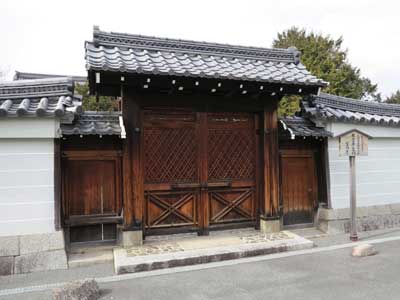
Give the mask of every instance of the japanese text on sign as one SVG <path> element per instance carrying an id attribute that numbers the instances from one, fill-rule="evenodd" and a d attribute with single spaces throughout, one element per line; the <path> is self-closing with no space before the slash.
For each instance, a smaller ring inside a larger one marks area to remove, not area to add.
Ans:
<path id="1" fill-rule="evenodd" d="M 342 156 L 364 156 L 368 155 L 368 136 L 361 133 L 362 132 L 355 131 L 351 131 L 339 137 L 339 155 Z"/>

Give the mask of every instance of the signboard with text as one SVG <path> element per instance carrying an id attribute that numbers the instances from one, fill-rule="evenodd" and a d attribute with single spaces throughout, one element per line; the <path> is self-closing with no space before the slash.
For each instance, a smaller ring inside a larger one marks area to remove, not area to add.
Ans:
<path id="1" fill-rule="evenodd" d="M 368 156 L 368 140 L 370 137 L 369 135 L 365 134 L 358 130 L 352 130 L 347 132 L 346 132 L 339 136 L 339 156 Z"/>

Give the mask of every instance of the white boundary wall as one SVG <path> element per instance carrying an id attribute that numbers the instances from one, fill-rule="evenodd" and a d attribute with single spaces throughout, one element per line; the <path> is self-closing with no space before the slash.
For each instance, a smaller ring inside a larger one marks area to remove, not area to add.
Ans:
<path id="1" fill-rule="evenodd" d="M 14 119 L 8 119 L 0 120 L 0 236 L 8 236 L 55 232 L 54 217 L 54 140 L 57 135 L 58 121 L 54 119 L 40 119 L 36 118 Z"/>
<path id="2" fill-rule="evenodd" d="M 367 157 L 357 157 L 356 161 L 357 179 L 357 206 L 359 207 L 384 205 L 400 203 L 400 128 L 380 126 L 352 124 L 344 123 L 328 123 L 326 129 L 332 132 L 334 136 L 338 135 L 352 129 L 358 129 L 374 137 L 369 142 L 369 152 Z M 339 157 L 338 138 L 329 138 L 328 143 L 331 207 L 334 209 L 345 208 L 349 208 L 349 161 L 348 157 Z"/>

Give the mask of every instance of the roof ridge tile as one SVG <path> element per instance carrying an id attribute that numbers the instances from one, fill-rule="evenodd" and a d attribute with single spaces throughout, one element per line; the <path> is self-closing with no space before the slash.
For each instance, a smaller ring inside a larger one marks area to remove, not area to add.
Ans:
<path id="1" fill-rule="evenodd" d="M 311 96 L 315 105 L 321 104 L 332 108 L 345 110 L 348 111 L 365 113 L 389 116 L 400 116 L 400 105 L 396 104 L 383 103 L 377 102 L 372 102 L 363 100 L 359 100 L 351 98 L 340 96 L 324 93 L 320 93 L 320 95 L 315 95 Z"/>
<path id="2" fill-rule="evenodd" d="M 365 101 L 324 93 L 317 95 L 312 95 L 302 102 L 302 111 L 304 115 L 317 119 L 322 120 L 359 123 L 373 124 L 391 126 L 396 126 L 400 125 L 400 105 Z"/>
<path id="3" fill-rule="evenodd" d="M 93 42 L 95 46 L 112 47 L 123 47 L 146 50 L 166 51 L 181 52 L 187 54 L 199 54 L 225 56 L 240 57 L 252 59 L 284 61 L 297 64 L 300 58 L 300 52 L 294 47 L 286 49 L 280 48 L 269 48 L 237 45 L 180 39 L 168 38 L 131 34 L 126 33 L 108 32 L 98 30 L 94 30 L 93 35 Z"/>
<path id="4" fill-rule="evenodd" d="M 81 103 L 73 103 L 72 99 L 74 91 L 74 85 L 72 79 L 68 77 L 59 77 L 55 78 L 50 78 L 27 80 L 22 80 L 0 83 L 0 116 L 4 117 L 8 116 L 13 117 L 31 116 L 32 117 L 62 117 L 66 114 L 75 114 L 82 111 Z M 75 111 L 65 110 L 65 108 L 75 107 Z M 48 99 L 45 101 L 41 100 L 44 98 Z M 42 105 L 38 105 L 41 101 Z"/>

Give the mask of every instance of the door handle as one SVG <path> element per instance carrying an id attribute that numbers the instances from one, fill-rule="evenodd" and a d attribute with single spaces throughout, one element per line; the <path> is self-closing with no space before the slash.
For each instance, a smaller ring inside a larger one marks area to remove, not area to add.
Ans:
<path id="1" fill-rule="evenodd" d="M 174 189 L 183 189 L 188 188 L 186 189 L 193 188 L 199 188 L 201 187 L 200 183 L 176 183 L 178 184 L 173 184 L 170 186 Z"/>
<path id="2" fill-rule="evenodd" d="M 174 189 L 180 189 L 199 188 L 203 189 L 210 188 L 230 187 L 232 183 L 229 181 L 225 181 L 223 182 L 215 182 L 195 183 L 179 183 L 173 184 L 170 186 Z"/>
<path id="3" fill-rule="evenodd" d="M 231 187 L 232 183 L 233 182 L 227 181 L 223 181 L 225 182 L 211 182 L 207 183 L 207 187 L 211 188 L 226 187 Z"/>

